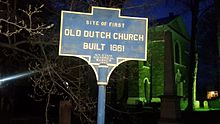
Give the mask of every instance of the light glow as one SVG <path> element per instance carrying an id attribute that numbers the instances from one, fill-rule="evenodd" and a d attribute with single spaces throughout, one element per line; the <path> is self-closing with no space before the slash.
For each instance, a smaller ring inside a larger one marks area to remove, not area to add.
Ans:
<path id="1" fill-rule="evenodd" d="M 208 91 L 207 94 L 207 99 L 210 99 L 218 97 L 218 91 Z"/>
<path id="2" fill-rule="evenodd" d="M 36 71 L 28 71 L 30 72 L 26 72 L 17 74 L 10 76 L 2 78 L 0 78 L 0 86 L 4 84 L 4 83 L 8 81 L 13 80 L 20 78 L 25 77 L 34 73 L 36 73 Z"/>

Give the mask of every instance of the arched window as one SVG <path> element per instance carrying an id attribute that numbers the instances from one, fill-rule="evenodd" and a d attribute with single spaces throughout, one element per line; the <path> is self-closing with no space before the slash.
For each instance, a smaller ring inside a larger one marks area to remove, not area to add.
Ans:
<path id="1" fill-rule="evenodd" d="M 181 64 L 180 59 L 180 53 L 181 55 L 180 51 L 180 47 L 178 42 L 176 42 L 175 45 L 175 62 L 179 64 Z"/>

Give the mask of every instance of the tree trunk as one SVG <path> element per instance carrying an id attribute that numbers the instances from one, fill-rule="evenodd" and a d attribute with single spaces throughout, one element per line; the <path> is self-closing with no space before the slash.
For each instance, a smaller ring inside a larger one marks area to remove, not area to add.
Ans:
<path id="1" fill-rule="evenodd" d="M 193 103 L 195 99 L 193 96 L 194 94 L 193 89 L 194 91 L 194 85 L 194 81 L 196 74 L 195 75 L 196 61 L 197 61 L 196 58 L 197 49 L 196 46 L 196 41 L 197 25 L 197 21 L 199 4 L 199 0 L 191 0 L 191 7 L 192 17 L 191 34 L 191 39 L 189 55 L 190 57 L 189 63 L 188 82 L 189 80 L 188 85 L 188 105 L 187 110 L 189 111 L 193 111 L 194 105 Z"/>
<path id="2" fill-rule="evenodd" d="M 71 105 L 70 101 L 60 101 L 59 114 L 59 124 L 70 124 L 71 122 Z"/>

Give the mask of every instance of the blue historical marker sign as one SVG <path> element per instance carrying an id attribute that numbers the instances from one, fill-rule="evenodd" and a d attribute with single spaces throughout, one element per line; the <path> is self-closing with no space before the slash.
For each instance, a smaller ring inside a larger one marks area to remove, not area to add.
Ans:
<path id="1" fill-rule="evenodd" d="M 111 71 L 118 65 L 123 62 L 129 60 L 146 60 L 147 54 L 147 35 L 148 19 L 146 18 L 129 17 L 120 15 L 120 9 L 109 8 L 97 7 L 92 7 L 91 13 L 86 13 L 67 11 L 62 11 L 61 16 L 60 39 L 59 51 L 59 55 L 64 56 L 73 56 L 81 58 L 85 60 L 92 66 L 96 73 L 97 78 L 98 76 L 97 70 L 100 64 L 104 64 L 108 66 L 109 76 Z"/>
<path id="2" fill-rule="evenodd" d="M 67 11 L 62 11 L 61 16 L 60 38 L 59 51 L 59 55 L 64 56 L 73 56 L 81 58 L 88 62 L 94 70 L 97 79 L 97 83 L 99 86 L 98 107 L 97 124 L 104 124 L 105 116 L 105 92 L 111 72 L 121 63 L 128 60 L 146 60 L 147 56 L 147 36 L 148 18 L 141 18 L 121 16 L 120 13 L 120 9 L 97 7 L 92 7 L 92 13 L 86 13 Z"/>

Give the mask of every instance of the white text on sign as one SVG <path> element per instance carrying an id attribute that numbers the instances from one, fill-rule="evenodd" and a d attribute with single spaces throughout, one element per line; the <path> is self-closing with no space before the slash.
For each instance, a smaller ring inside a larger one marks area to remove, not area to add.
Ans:
<path id="1" fill-rule="evenodd" d="M 144 36 L 143 34 L 139 34 L 125 33 L 109 32 L 97 31 L 81 30 L 77 29 L 77 30 L 67 28 L 64 30 L 64 34 L 65 36 L 78 37 L 93 38 L 110 39 L 118 40 L 129 41 L 144 41 Z"/>
<path id="2" fill-rule="evenodd" d="M 85 42 L 83 44 L 83 49 L 92 50 L 97 50 L 98 51 L 105 50 L 106 44 L 100 43 L 101 44 L 97 43 L 93 43 Z M 110 44 L 109 46 L 109 50 L 115 52 L 124 52 L 125 50 L 125 49 L 124 45 Z"/>
<path id="3" fill-rule="evenodd" d="M 119 22 L 113 22 L 109 21 L 111 22 L 104 21 L 90 20 L 86 20 L 86 25 L 101 26 L 106 26 L 116 28 L 124 28 L 125 27 L 125 23 Z"/>

